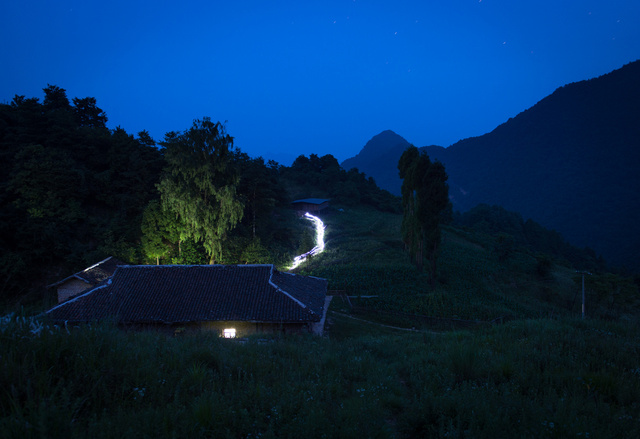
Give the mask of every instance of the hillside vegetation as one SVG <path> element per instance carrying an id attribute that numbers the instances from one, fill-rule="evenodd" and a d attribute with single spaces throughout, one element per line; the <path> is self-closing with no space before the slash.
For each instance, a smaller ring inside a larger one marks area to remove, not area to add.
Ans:
<path id="1" fill-rule="evenodd" d="M 495 252 L 497 237 L 451 227 L 445 229 L 437 289 L 429 289 L 426 276 L 411 266 L 399 240 L 400 215 L 364 207 L 342 206 L 323 217 L 327 225 L 327 250 L 299 269 L 301 273 L 327 277 L 334 294 L 325 336 L 256 337 L 234 342 L 205 334 L 168 336 L 151 332 L 124 332 L 107 324 L 68 328 L 48 327 L 26 316 L 5 316 L 1 322 L 0 369 L 0 427 L 5 437 L 214 437 L 218 438 L 425 437 L 637 437 L 640 432 L 640 373 L 636 359 L 640 353 L 637 285 L 604 273 L 587 279 L 587 320 L 579 319 L 580 307 L 574 300 L 580 284 L 574 270 L 517 246 L 505 261 Z M 419 315 L 445 318 L 432 321 Z M 499 317 L 506 323 L 489 323 Z M 340 295 L 350 295 L 350 303 Z"/>
<path id="2" fill-rule="evenodd" d="M 401 215 L 364 208 L 346 208 L 326 216 L 327 232 L 325 253 L 300 268 L 299 272 L 329 279 L 329 289 L 352 296 L 378 296 L 370 299 L 355 300 L 363 311 L 394 311 L 438 317 L 488 321 L 501 318 L 511 319 L 579 316 L 581 312 L 581 298 L 577 294 L 581 287 L 581 277 L 566 259 L 539 252 L 511 241 L 506 251 L 504 242 L 510 235 L 485 233 L 469 228 L 446 226 L 443 231 L 443 242 L 439 258 L 438 283 L 435 289 L 430 288 L 427 274 L 416 270 L 409 262 L 400 239 Z M 597 272 L 586 278 L 586 288 L 589 292 L 587 310 L 590 315 L 605 318 L 623 318 L 637 319 L 640 303 L 637 284 L 630 278 L 608 273 Z"/>
<path id="3" fill-rule="evenodd" d="M 568 242 L 581 247 L 589 246 L 613 265 L 640 272 L 640 264 L 637 257 L 640 250 L 640 238 L 636 231 L 640 216 L 640 206 L 636 201 L 640 186 L 640 123 L 640 60 L 600 77 L 563 86 L 530 108 L 483 135 L 462 140 L 446 148 L 435 146 L 423 147 L 432 160 L 440 160 L 446 167 L 454 210 L 465 212 L 479 204 L 498 205 L 560 232 Z M 407 145 L 406 140 L 394 133 L 385 131 L 372 139 L 357 156 L 344 162 L 345 167 L 355 167 L 375 179 L 381 187 L 395 194 L 400 194 L 400 181 L 397 177 L 397 162 Z"/>
<path id="4" fill-rule="evenodd" d="M 324 337 L 270 335 L 238 340 L 221 339 L 209 333 L 128 332 L 108 322 L 75 327 L 50 325 L 38 315 L 50 305 L 43 284 L 66 267 L 83 268 L 89 259 L 107 252 L 130 262 L 203 263 L 210 259 L 198 239 L 184 240 L 176 230 L 183 226 L 160 205 L 157 182 L 167 175 L 167 149 L 190 144 L 203 127 L 224 128 L 206 119 L 194 122 L 193 131 L 166 134 L 164 150 L 143 132 L 135 138 L 120 130 L 105 129 L 106 117 L 90 98 L 68 101 L 64 90 L 52 86 L 45 90 L 45 102 L 17 96 L 11 105 L 0 105 L 1 140 L 4 160 L 0 184 L 3 278 L 0 295 L 5 302 L 0 324 L 0 430 L 6 438 L 56 437 L 119 438 L 128 437 L 302 438 L 367 437 L 396 438 L 435 437 L 638 437 L 640 433 L 640 328 L 640 299 L 637 280 L 606 272 L 594 253 L 573 248 L 555 234 L 500 208 L 486 206 L 457 216 L 443 230 L 434 287 L 427 273 L 416 270 L 402 244 L 399 201 L 356 170 L 344 171 L 332 156 L 301 156 L 289 168 L 251 158 L 236 149 L 225 148 L 224 171 L 242 176 L 228 179 L 244 212 L 234 229 L 217 238 L 223 263 L 272 263 L 285 270 L 294 254 L 314 246 L 310 222 L 295 217 L 287 202 L 300 197 L 332 198 L 332 208 L 321 215 L 326 224 L 326 250 L 296 269 L 298 273 L 327 278 L 332 299 Z M 586 319 L 581 319 L 581 269 L 593 270 L 586 278 Z"/>
<path id="5" fill-rule="evenodd" d="M 182 132 L 169 131 L 158 143 L 144 130 L 134 137 L 121 128 L 110 130 L 106 127 L 107 117 L 94 98 L 68 98 L 65 89 L 51 85 L 44 89 L 44 100 L 16 95 L 10 104 L 0 104 L 0 279 L 0 307 L 40 301 L 45 287 L 112 255 L 130 264 L 287 263 L 306 245 L 304 230 L 291 208 L 291 200 L 309 197 L 331 198 L 346 205 L 363 204 L 390 211 L 399 211 L 397 199 L 356 170 L 344 171 L 333 156 L 301 156 L 288 168 L 262 158 L 251 158 L 237 147 L 223 125 L 204 116 Z"/>

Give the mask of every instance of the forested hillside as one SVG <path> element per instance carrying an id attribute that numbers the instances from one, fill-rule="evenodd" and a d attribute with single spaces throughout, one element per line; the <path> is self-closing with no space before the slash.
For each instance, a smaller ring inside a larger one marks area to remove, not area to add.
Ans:
<path id="1" fill-rule="evenodd" d="M 466 210 L 480 203 L 497 204 L 558 231 L 570 242 L 576 245 L 592 247 L 614 265 L 640 270 L 637 255 L 640 248 L 640 239 L 636 231 L 640 218 L 640 206 L 636 201 L 640 186 L 640 128 L 640 62 L 635 62 L 602 77 L 565 86 L 485 136 L 463 140 L 446 149 L 442 157 L 450 176 L 452 200 L 458 209 Z"/>
<path id="2" fill-rule="evenodd" d="M 233 144 L 233 138 L 222 125 L 203 118 L 183 131 L 170 131 L 157 143 L 144 130 L 135 136 L 120 128 L 106 129 L 107 117 L 93 98 L 68 98 L 64 89 L 49 85 L 44 91 L 44 100 L 16 96 L 11 103 L 0 105 L 0 223 L 1 273 L 0 298 L 13 301 L 30 293 L 42 296 L 45 286 L 111 255 L 133 264 L 270 263 L 286 266 L 294 255 L 309 250 L 313 244 L 305 223 L 297 220 L 290 207 L 291 200 L 308 197 L 331 198 L 333 204 L 344 206 L 368 205 L 380 211 L 401 212 L 399 199 L 378 187 L 372 178 L 355 169 L 344 170 L 333 156 L 299 156 L 290 167 L 250 157 Z M 503 241 L 504 252 L 514 243 L 567 260 L 579 268 L 602 269 L 605 265 L 591 252 L 578 250 L 536 223 L 495 209 L 473 211 L 455 218 L 457 226 L 477 228 L 481 233 L 490 223 L 489 232 L 510 235 Z M 190 206 L 210 204 L 207 192 L 234 209 L 233 215 L 189 216 Z M 397 150 L 403 148 L 402 139 L 390 131 L 381 136 L 396 143 Z M 366 155 L 373 156 L 381 146 L 373 142 Z M 493 227 L 505 219 L 509 227 Z"/>
<path id="3" fill-rule="evenodd" d="M 637 363 L 638 320 L 640 315 L 639 279 L 604 272 L 595 254 L 570 247 L 559 235 L 500 207 L 483 205 L 459 214 L 437 234 L 438 265 L 427 272 L 416 269 L 402 240 L 403 218 L 398 200 L 357 170 L 344 171 L 333 156 L 299 156 L 290 168 L 248 156 L 235 147 L 224 126 L 205 117 L 183 131 L 167 133 L 158 148 L 144 131 L 136 137 L 104 126 L 106 117 L 89 97 L 89 119 L 76 99 L 70 104 L 61 88 L 46 88 L 44 103 L 20 97 L 0 108 L 2 167 L 0 223 L 3 278 L 1 297 L 0 389 L 0 430 L 8 437 L 292 437 L 518 437 L 535 435 L 569 437 L 637 437 L 640 379 Z M 334 209 L 325 216 L 327 249 L 297 269 L 298 273 L 327 279 L 332 298 L 325 323 L 325 335 L 261 334 L 240 340 L 227 340 L 211 333 L 131 331 L 107 323 L 55 326 L 42 317 L 44 285 L 111 254 L 132 263 L 279 262 L 309 244 L 306 221 L 295 218 L 288 201 L 302 197 L 332 198 Z M 440 189 L 445 189 L 444 167 L 423 160 L 404 160 L 404 177 L 417 183 L 420 170 L 438 170 Z M 231 215 L 218 224 L 215 217 L 187 214 L 194 207 L 208 206 L 216 214 L 221 202 Z M 580 276 L 576 267 L 594 270 L 586 279 L 586 319 L 581 318 Z M 201 230 L 202 224 L 215 226 L 210 235 Z M 47 108 L 55 95 L 61 105 Z M 438 218 L 448 222 L 450 214 L 439 213 Z M 429 189 L 409 186 L 409 192 Z"/>
<path id="4" fill-rule="evenodd" d="M 235 146 L 224 126 L 205 117 L 183 131 L 170 131 L 157 143 L 145 130 L 133 136 L 121 128 L 111 130 L 106 127 L 107 117 L 94 98 L 68 98 L 65 89 L 51 85 L 44 89 L 44 99 L 16 96 L 9 104 L 0 104 L 0 293 L 0 299 L 11 300 L 33 293 L 41 296 L 45 286 L 112 255 L 129 263 L 288 263 L 296 252 L 308 250 L 304 222 L 298 221 L 289 206 L 292 199 L 306 197 L 326 197 L 346 205 L 364 203 L 387 211 L 399 211 L 399 201 L 360 172 L 343 170 L 333 156 L 300 156 L 291 167 L 284 167 L 275 162 L 250 157 Z"/>
<path id="5" fill-rule="evenodd" d="M 99 261 L 103 255 L 114 253 L 127 260 L 132 257 L 131 244 L 140 238 L 140 215 L 153 195 L 163 165 L 162 155 L 146 132 L 140 132 L 136 138 L 121 129 L 110 130 L 106 128 L 107 115 L 98 107 L 95 98 L 74 99 L 70 102 L 64 89 L 49 85 L 44 91 L 44 100 L 17 95 L 11 103 L 0 105 L 0 273 L 2 280 L 0 290 L 3 295 L 23 293 L 31 287 L 34 280 L 44 281 L 68 273 L 69 268 Z"/>

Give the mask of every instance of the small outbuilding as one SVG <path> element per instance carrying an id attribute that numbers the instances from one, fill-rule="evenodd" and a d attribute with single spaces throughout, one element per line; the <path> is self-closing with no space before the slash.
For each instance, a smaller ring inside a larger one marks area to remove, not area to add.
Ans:
<path id="1" fill-rule="evenodd" d="M 97 286 L 111 277 L 114 273 L 117 267 L 121 265 L 127 264 L 113 257 L 109 257 L 85 269 L 48 286 L 46 288 L 56 288 L 58 303 L 61 303 L 71 298 L 89 290 Z"/>
<path id="2" fill-rule="evenodd" d="M 106 283 L 55 307 L 44 314 L 56 323 L 79 323 L 106 320 L 110 320 L 127 327 L 214 330 L 229 338 L 257 333 L 282 332 L 286 333 L 311 331 L 322 320 L 327 289 L 327 280 L 277 271 L 273 265 L 166 265 L 162 266 L 120 266 Z"/>
<path id="3" fill-rule="evenodd" d="M 293 207 L 297 214 L 301 216 L 308 212 L 312 214 L 326 210 L 329 206 L 330 199 L 310 198 L 296 200 L 291 203 Z"/>

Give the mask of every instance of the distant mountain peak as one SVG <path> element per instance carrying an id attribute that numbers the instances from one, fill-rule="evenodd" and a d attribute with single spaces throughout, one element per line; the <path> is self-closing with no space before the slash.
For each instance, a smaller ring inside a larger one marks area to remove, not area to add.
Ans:
<path id="1" fill-rule="evenodd" d="M 357 155 L 342 162 L 341 165 L 345 170 L 356 168 L 370 177 L 375 175 L 375 179 L 378 186 L 384 189 L 399 187 L 400 181 L 396 165 L 404 150 L 411 144 L 405 139 L 391 130 L 385 130 L 371 138 Z M 392 162 L 394 166 L 389 166 Z"/>
<path id="2" fill-rule="evenodd" d="M 402 137 L 398 135 L 398 134 L 391 130 L 387 129 L 374 136 L 372 139 L 374 138 L 387 136 Z"/>
<path id="3" fill-rule="evenodd" d="M 498 205 L 559 232 L 573 245 L 590 247 L 614 264 L 639 272 L 640 235 L 636 233 L 640 217 L 637 195 L 640 190 L 640 130 L 640 61 L 635 61 L 602 76 L 565 85 L 533 106 L 510 119 L 484 135 L 460 140 L 447 148 L 423 147 L 432 160 L 439 160 L 444 164 L 448 175 L 449 193 L 455 210 L 465 211 L 479 204 Z M 374 178 L 380 187 L 399 195 L 401 184 L 397 168 L 397 162 L 408 142 L 388 129 L 373 137 L 357 156 L 342 162 L 345 169 L 354 167 Z"/>
<path id="4" fill-rule="evenodd" d="M 361 153 L 368 150 L 384 152 L 401 146 L 405 148 L 409 145 L 409 142 L 401 136 L 390 130 L 385 130 L 371 138 L 365 145 Z"/>
<path id="5" fill-rule="evenodd" d="M 368 161 L 376 160 L 392 151 L 398 150 L 403 151 L 409 146 L 409 142 L 401 136 L 390 130 L 384 130 L 370 139 L 356 156 L 343 161 L 342 166 L 345 169 L 349 169 L 352 167 L 356 167 L 360 168 L 361 161 Z"/>

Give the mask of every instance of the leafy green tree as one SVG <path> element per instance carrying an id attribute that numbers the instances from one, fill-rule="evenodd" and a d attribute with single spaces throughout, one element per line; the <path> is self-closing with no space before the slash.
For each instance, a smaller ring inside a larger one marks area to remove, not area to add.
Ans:
<path id="1" fill-rule="evenodd" d="M 178 265 L 199 265 L 206 264 L 210 259 L 205 250 L 201 242 L 197 242 L 189 238 L 181 241 L 179 251 L 178 253 L 172 252 L 171 264 Z"/>
<path id="2" fill-rule="evenodd" d="M 222 256 L 223 242 L 228 232 L 232 230 L 242 218 L 243 206 L 236 193 L 239 176 L 233 164 L 234 155 L 233 140 L 225 131 L 224 126 L 218 122 L 214 124 L 208 117 L 201 120 L 195 120 L 191 128 L 183 133 L 168 132 L 163 143 L 166 163 L 165 174 L 158 185 L 163 208 L 177 217 L 183 223 L 182 236 L 202 243 L 209 256 L 211 265 Z"/>
<path id="3" fill-rule="evenodd" d="M 240 257 L 241 261 L 247 264 L 262 264 L 271 262 L 272 260 L 271 256 L 269 252 L 266 247 L 262 245 L 260 238 L 254 238 L 249 244 L 242 252 Z"/>
<path id="4" fill-rule="evenodd" d="M 43 283 L 50 283 L 60 276 L 86 266 L 109 255 L 134 263 L 140 260 L 141 222 L 143 210 L 150 200 L 158 196 L 156 188 L 164 163 L 162 155 L 148 134 L 136 139 L 120 128 L 111 131 L 105 127 L 106 117 L 93 98 L 74 99 L 71 105 L 64 89 L 50 84 L 44 91 L 45 101 L 16 95 L 10 104 L 0 104 L 0 252 L 2 261 L 12 265 L 0 271 L 6 282 L 0 285 L 0 295 L 11 295 Z"/>
<path id="5" fill-rule="evenodd" d="M 141 246 L 141 250 L 147 258 L 155 260 L 158 265 L 161 259 L 166 259 L 171 253 L 175 244 L 180 242 L 180 226 L 174 215 L 168 215 L 162 208 L 158 200 L 152 200 L 148 205 L 143 214 L 141 226 L 142 231 Z"/>
<path id="6" fill-rule="evenodd" d="M 444 166 L 441 162 L 437 161 L 431 163 L 423 177 L 421 189 L 417 190 L 419 203 L 418 212 L 419 220 L 421 221 L 425 237 L 425 247 L 427 258 L 431 265 L 432 285 L 435 286 L 435 279 L 437 272 L 437 259 L 441 242 L 441 224 L 449 206 L 448 186 L 446 182 L 448 178 Z"/>
<path id="7" fill-rule="evenodd" d="M 66 94 L 66 90 L 50 84 L 47 88 L 43 89 L 45 96 L 42 108 L 45 121 L 44 131 L 41 135 L 43 136 L 42 141 L 38 142 L 44 146 L 52 146 L 61 147 L 66 149 L 78 142 L 78 135 L 75 115 Z"/>
<path id="8" fill-rule="evenodd" d="M 37 145 L 27 145 L 15 157 L 14 174 L 9 187 L 15 197 L 13 204 L 17 210 L 13 215 L 20 215 L 22 221 L 15 233 L 23 236 L 18 245 L 22 246 L 28 244 L 31 254 L 37 257 L 48 258 L 55 254 L 62 255 L 67 252 L 70 243 L 77 240 L 75 233 L 77 227 L 86 215 L 81 203 L 85 192 L 83 173 L 77 169 L 76 164 L 65 152 Z"/>
<path id="9" fill-rule="evenodd" d="M 75 221 L 82 215 L 78 198 L 82 191 L 83 175 L 76 169 L 73 160 L 63 151 L 45 148 L 40 145 L 30 145 L 23 148 L 16 156 L 16 171 L 12 184 L 15 192 L 19 197 L 15 203 L 26 211 L 31 218 L 55 219 L 67 223 Z"/>
<path id="10" fill-rule="evenodd" d="M 423 270 L 424 258 L 430 262 L 431 276 L 431 283 L 434 287 L 437 271 L 437 257 L 441 239 L 441 229 L 440 225 L 449 205 L 448 194 L 447 175 L 443 166 L 439 161 L 431 162 L 426 152 L 421 154 L 415 146 L 410 146 L 402 155 L 398 164 L 399 176 L 403 179 L 402 190 L 403 215 L 402 232 L 403 240 L 419 270 Z"/>

